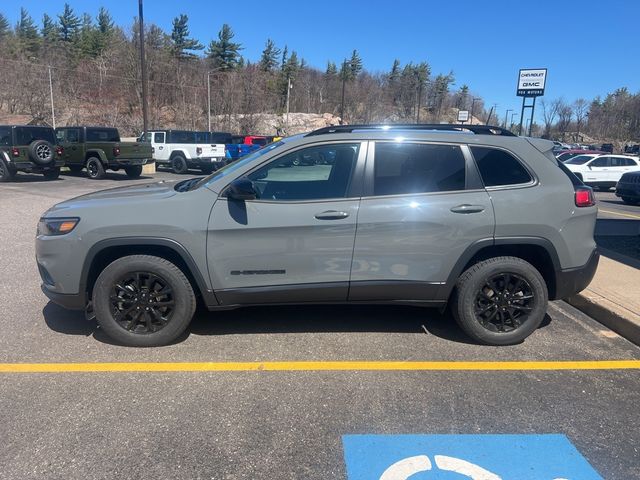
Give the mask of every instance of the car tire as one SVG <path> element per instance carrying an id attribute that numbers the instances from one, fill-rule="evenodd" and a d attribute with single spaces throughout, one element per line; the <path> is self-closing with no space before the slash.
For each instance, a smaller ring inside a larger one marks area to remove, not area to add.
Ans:
<path id="1" fill-rule="evenodd" d="M 136 166 L 132 166 L 126 167 L 124 168 L 126 173 L 128 177 L 133 178 L 138 178 L 141 176 L 143 168 L 140 164 Z"/>
<path id="2" fill-rule="evenodd" d="M 53 145 L 49 142 L 45 140 L 35 140 L 29 145 L 28 150 L 28 155 L 32 162 L 40 166 L 46 166 L 50 164 L 54 161 L 55 151 Z"/>
<path id="3" fill-rule="evenodd" d="M 462 329 L 474 340 L 487 345 L 510 345 L 520 343 L 540 326 L 545 316 L 548 302 L 548 293 L 546 283 L 538 270 L 531 264 L 520 258 L 504 256 L 478 262 L 465 271 L 458 280 L 452 299 L 452 311 L 455 319 Z"/>
<path id="4" fill-rule="evenodd" d="M 104 167 L 100 159 L 96 157 L 91 157 L 86 161 L 86 166 L 87 176 L 92 179 L 103 179 L 106 175 Z"/>
<path id="5" fill-rule="evenodd" d="M 0 182 L 8 182 L 13 180 L 17 172 L 11 168 L 6 160 L 0 156 Z"/>
<path id="6" fill-rule="evenodd" d="M 633 205 L 638 205 L 640 202 L 640 200 L 634 199 L 630 197 L 624 196 L 621 197 L 622 201 L 626 204 Z"/>
<path id="7" fill-rule="evenodd" d="M 146 255 L 132 255 L 117 259 L 106 267 L 99 275 L 93 289 L 93 306 L 97 321 L 107 335 L 123 345 L 141 347 L 163 346 L 175 341 L 185 330 L 191 321 L 196 308 L 196 301 L 192 286 L 182 271 L 173 263 L 163 258 Z"/>
<path id="8" fill-rule="evenodd" d="M 60 174 L 60 167 L 57 167 L 43 171 L 43 174 L 46 180 L 55 180 L 59 178 Z"/>
<path id="9" fill-rule="evenodd" d="M 182 155 L 176 155 L 171 159 L 171 164 L 173 171 L 177 174 L 183 174 L 187 172 L 188 168 L 186 160 Z"/>

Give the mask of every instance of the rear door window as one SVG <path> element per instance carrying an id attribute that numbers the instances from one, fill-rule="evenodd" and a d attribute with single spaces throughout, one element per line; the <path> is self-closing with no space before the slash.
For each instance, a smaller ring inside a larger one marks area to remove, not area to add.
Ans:
<path id="1" fill-rule="evenodd" d="M 80 133 L 79 129 L 66 129 L 65 137 L 65 141 L 69 143 L 78 143 L 80 140 Z"/>
<path id="2" fill-rule="evenodd" d="M 590 167 L 609 167 L 611 164 L 611 157 L 601 156 L 603 157 L 598 157 L 589 164 Z"/>
<path id="3" fill-rule="evenodd" d="M 532 177 L 520 162 L 512 155 L 504 150 L 488 147 L 469 146 L 472 152 L 485 186 L 489 187 L 513 185 L 526 184 L 533 181 Z"/>
<path id="4" fill-rule="evenodd" d="M 165 133 L 163 132 L 157 132 L 155 133 L 154 134 L 154 143 L 164 143 L 165 139 Z"/>
<path id="5" fill-rule="evenodd" d="M 374 195 L 390 195 L 456 191 L 465 189 L 465 162 L 464 157 L 459 146 L 409 143 L 399 142 L 377 142 L 375 148 L 374 171 L 374 182 L 373 191 Z"/>

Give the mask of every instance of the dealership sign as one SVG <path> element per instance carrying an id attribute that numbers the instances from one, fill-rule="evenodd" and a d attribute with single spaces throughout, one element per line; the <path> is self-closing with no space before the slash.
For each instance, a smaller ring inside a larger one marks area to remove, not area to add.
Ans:
<path id="1" fill-rule="evenodd" d="M 519 74 L 517 88 L 517 96 L 530 97 L 535 97 L 544 95 L 545 83 L 546 81 L 547 69 L 520 69 Z"/>
<path id="2" fill-rule="evenodd" d="M 458 113 L 458 119 L 457 117 L 458 122 L 465 122 L 469 120 L 469 111 L 464 110 L 460 110 Z"/>

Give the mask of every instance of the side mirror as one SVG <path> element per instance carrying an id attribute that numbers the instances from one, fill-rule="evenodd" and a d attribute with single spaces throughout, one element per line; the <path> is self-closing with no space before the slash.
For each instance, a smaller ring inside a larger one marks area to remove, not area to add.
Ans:
<path id="1" fill-rule="evenodd" d="M 253 182 L 246 177 L 242 177 L 233 181 L 229 186 L 227 197 L 236 200 L 252 200 L 257 198 L 256 192 L 253 186 Z"/>
<path id="2" fill-rule="evenodd" d="M 588 165 L 588 167 L 591 171 L 592 170 L 592 166 L 590 165 Z"/>

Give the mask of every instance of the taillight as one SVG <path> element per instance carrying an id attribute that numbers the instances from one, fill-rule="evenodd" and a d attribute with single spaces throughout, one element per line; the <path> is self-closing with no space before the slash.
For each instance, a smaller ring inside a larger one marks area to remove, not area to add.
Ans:
<path id="1" fill-rule="evenodd" d="M 590 187 L 577 187 L 575 191 L 575 203 L 577 207 L 590 207 L 595 205 L 595 199 L 593 191 Z"/>
<path id="2" fill-rule="evenodd" d="M 56 152 L 58 156 L 62 156 L 64 152 L 64 151 L 63 147 L 59 146 L 56 147 Z"/>
<path id="3" fill-rule="evenodd" d="M 196 150 L 197 155 L 201 155 L 202 153 L 202 149 L 201 147 L 197 147 Z"/>
<path id="4" fill-rule="evenodd" d="M 120 154 L 120 147 L 116 146 L 117 147 L 113 147 L 113 152 L 114 156 L 119 156 Z"/>
<path id="5" fill-rule="evenodd" d="M 20 152 L 19 152 L 18 148 L 13 147 L 12 150 L 12 154 L 15 158 L 16 157 L 20 156 Z"/>

